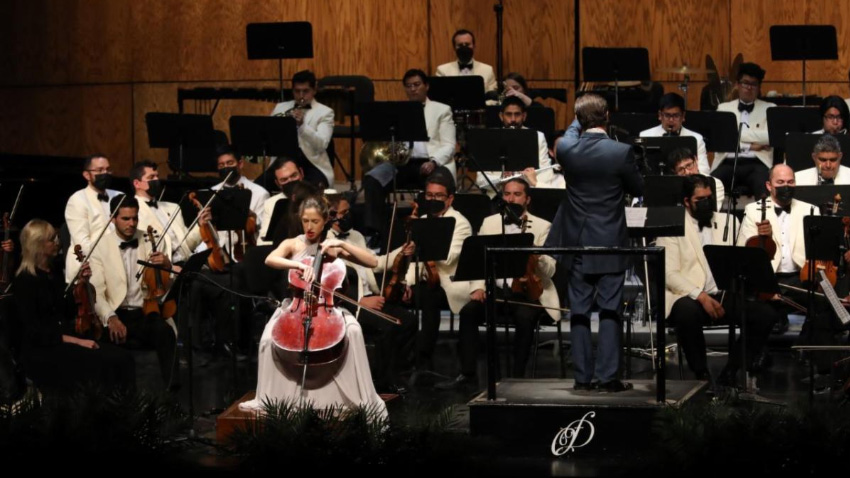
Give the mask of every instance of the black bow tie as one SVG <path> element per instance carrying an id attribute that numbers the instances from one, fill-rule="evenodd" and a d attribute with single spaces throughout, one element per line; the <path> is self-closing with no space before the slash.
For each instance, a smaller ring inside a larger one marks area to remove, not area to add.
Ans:
<path id="1" fill-rule="evenodd" d="M 791 208 L 790 204 L 786 206 L 780 206 L 776 205 L 774 206 L 776 215 L 779 216 L 783 211 L 788 214 L 790 214 Z"/>
<path id="2" fill-rule="evenodd" d="M 97 195 L 97 199 L 100 201 L 109 203 L 109 198 L 108 194 L 104 193 L 98 193 Z"/>
<path id="3" fill-rule="evenodd" d="M 134 249 L 138 247 L 138 239 L 135 238 L 129 241 L 123 241 L 119 246 L 122 251 L 128 248 L 132 248 Z"/>
<path id="4" fill-rule="evenodd" d="M 156 199 L 152 199 L 146 202 L 149 207 L 155 208 L 158 208 L 158 203 Z"/>
<path id="5" fill-rule="evenodd" d="M 473 68 L 473 64 L 472 62 L 464 64 L 465 63 L 458 62 L 459 68 L 459 70 L 469 69 L 472 70 Z"/>
<path id="6" fill-rule="evenodd" d="M 679 137 L 680 135 L 680 130 L 679 132 L 669 131 L 665 131 L 665 133 L 661 136 L 666 137 Z"/>
<path id="7" fill-rule="evenodd" d="M 340 232 L 336 233 L 336 238 L 342 240 L 343 240 L 349 237 L 350 235 L 350 231 L 348 232 Z"/>
<path id="8" fill-rule="evenodd" d="M 751 114 L 754 108 L 754 103 L 749 104 L 745 104 L 739 101 L 738 106 L 738 110 L 739 112 L 743 112 L 745 111 Z"/>
<path id="9" fill-rule="evenodd" d="M 833 185 L 834 183 L 834 178 L 832 179 L 820 178 L 820 184 L 823 185 Z"/>

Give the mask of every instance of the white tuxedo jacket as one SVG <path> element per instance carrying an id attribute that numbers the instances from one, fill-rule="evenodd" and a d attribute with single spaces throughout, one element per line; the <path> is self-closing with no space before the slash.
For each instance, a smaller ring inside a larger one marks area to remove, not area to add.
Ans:
<path id="1" fill-rule="evenodd" d="M 179 251 L 184 260 L 188 259 L 191 255 L 193 250 L 201 243 L 200 231 L 198 227 L 194 227 L 187 237 L 187 227 L 183 219 L 181 211 L 177 204 L 169 202 L 159 201 L 157 205 L 159 210 L 162 211 L 169 220 L 176 215 L 176 217 L 172 223 L 169 232 L 167 240 L 169 240 L 174 251 L 176 245 L 170 233 L 172 230 L 178 241 L 185 239 L 179 247 Z M 154 229 L 159 235 L 164 231 L 167 223 L 163 224 L 153 210 L 147 203 L 146 199 L 139 196 L 135 196 L 139 203 L 139 217 L 138 230 L 144 233 L 150 224 Z M 168 257 L 173 261 L 172 256 Z"/>
<path id="2" fill-rule="evenodd" d="M 82 245 L 83 256 L 89 254 L 92 245 L 100 233 L 109 223 L 109 215 L 105 213 L 102 204 L 97 197 L 97 193 L 89 186 L 72 194 L 67 202 L 64 215 L 70 238 L 69 248 L 66 252 L 65 277 L 68 284 L 74 279 L 79 268 L 79 264 L 76 259 L 74 253 L 75 245 Z M 121 193 L 114 190 L 106 190 L 110 200 Z M 113 225 L 109 225 L 109 229 L 113 229 Z"/>
<path id="3" fill-rule="evenodd" d="M 334 127 L 334 110 L 313 100 L 310 109 L 305 110 L 303 123 L 298 129 L 298 140 L 300 148 L 308 160 L 326 176 L 329 186 L 334 187 L 334 170 L 327 152 L 328 145 L 332 139 Z M 276 104 L 271 114 L 273 116 L 279 113 L 283 113 L 294 106 L 294 100 Z"/>
<path id="4" fill-rule="evenodd" d="M 749 115 L 749 127 L 743 126 L 741 134 L 741 145 L 755 143 L 766 145 L 769 143 L 767 119 L 767 109 L 776 106 L 775 104 L 756 99 L 754 105 L 754 109 Z M 718 106 L 717 111 L 723 111 L 735 113 L 737 123 L 741 123 L 741 114 L 738 110 L 738 100 L 722 103 Z M 765 150 L 754 152 L 755 156 L 768 168 L 772 167 L 773 163 L 773 149 L 769 148 Z M 714 171 L 726 157 L 734 157 L 734 153 L 717 153 L 711 166 L 711 171 Z M 742 148 L 742 153 L 747 152 Z"/>
<path id="5" fill-rule="evenodd" d="M 271 245 L 273 241 L 267 241 L 262 239 L 267 235 L 274 209 L 278 201 L 286 198 L 285 194 L 281 192 L 270 197 L 263 203 L 262 212 L 260 216 L 260 225 L 259 234 L 257 240 L 257 245 Z"/>
<path id="6" fill-rule="evenodd" d="M 688 216 L 687 212 L 683 209 L 685 216 L 685 235 L 681 237 L 659 237 L 656 241 L 656 245 L 665 248 L 665 280 L 666 284 L 665 299 L 665 317 L 669 315 L 674 303 L 679 299 L 685 296 L 689 296 L 695 289 L 703 290 L 706 282 L 706 275 L 709 270 L 709 266 L 706 259 L 701 242 L 698 228 Z M 715 212 L 712 222 L 712 245 L 733 245 L 734 239 L 730 233 L 725 244 L 723 240 L 723 232 L 727 217 L 726 213 Z M 732 217 L 735 222 L 737 227 L 737 219 Z"/>
<path id="7" fill-rule="evenodd" d="M 456 145 L 456 131 L 451 108 L 447 105 L 426 99 L 424 106 L 424 112 L 427 131 L 429 138 L 427 146 L 428 154 L 436 163 L 449 169 L 454 177 L 456 175 L 456 166 L 454 160 L 454 156 Z"/>
<path id="8" fill-rule="evenodd" d="M 700 174 L 707 175 L 710 173 L 711 169 L 708 159 L 704 140 L 701 134 L 688 129 L 683 126 L 680 132 L 680 136 L 687 137 L 693 137 L 696 139 L 697 145 L 698 167 Z M 660 124 L 652 128 L 640 132 L 639 137 L 662 137 L 666 132 Z"/>
<path id="9" fill-rule="evenodd" d="M 814 215 L 819 215 L 819 209 L 811 204 L 793 199 L 791 205 L 789 231 L 790 235 L 789 239 L 793 262 L 801 269 L 806 262 L 803 218 L 809 215 L 814 207 Z M 745 214 L 738 239 L 738 245 L 744 245 L 748 238 L 758 235 L 756 223 L 761 221 L 761 202 L 755 202 L 747 205 L 745 209 Z M 777 252 L 772 261 L 774 271 L 778 270 L 781 259 L 781 228 L 771 199 L 769 196 L 766 201 L 766 218 L 771 224 L 773 239 L 777 246 Z"/>
<path id="10" fill-rule="evenodd" d="M 818 172 L 816 167 L 803 170 L 795 173 L 795 181 L 797 186 L 814 186 L 818 185 Z M 846 185 L 850 184 L 850 167 L 848 167 L 841 165 L 835 178 L 834 185 Z"/>
<path id="11" fill-rule="evenodd" d="M 537 275 L 541 278 L 544 289 L 540 299 L 541 305 L 552 308 L 560 308 L 560 303 L 557 291 L 551 279 L 554 275 L 556 267 L 556 261 L 551 256 L 541 255 L 538 262 Z M 541 218 L 528 214 L 529 219 L 527 232 L 534 235 L 534 246 L 543 247 L 552 224 Z M 501 215 L 495 214 L 485 218 L 478 235 L 500 235 L 502 231 Z M 472 281 L 470 287 L 470 293 L 480 289 L 485 291 L 485 281 Z M 551 309 L 545 309 L 546 313 L 556 322 L 562 317 L 559 311 Z"/>
<path id="12" fill-rule="evenodd" d="M 493 68 L 491 66 L 473 59 L 472 64 L 472 74 L 480 76 L 484 79 L 485 92 L 492 91 L 496 91 L 498 88 Z M 437 66 L 436 72 L 435 76 L 442 77 L 450 77 L 461 76 L 458 61 L 454 61 Z"/>

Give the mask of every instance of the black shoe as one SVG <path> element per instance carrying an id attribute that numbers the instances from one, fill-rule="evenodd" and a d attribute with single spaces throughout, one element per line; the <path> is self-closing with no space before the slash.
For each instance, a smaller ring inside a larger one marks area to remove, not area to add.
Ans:
<path id="1" fill-rule="evenodd" d="M 468 375 L 460 374 L 455 378 L 451 380 L 438 383 L 434 385 L 434 388 L 441 390 L 452 390 L 464 386 L 466 386 L 478 383 L 477 379 L 474 375 L 470 376 Z"/>
<path id="2" fill-rule="evenodd" d="M 583 383 L 585 382 L 580 382 L 576 381 L 573 386 L 573 390 L 576 391 L 592 391 L 594 388 L 594 384 L 591 382 Z"/>
<path id="3" fill-rule="evenodd" d="M 617 379 L 604 383 L 600 383 L 598 386 L 598 390 L 603 393 L 614 393 L 621 392 L 633 389 L 633 385 L 628 382 L 624 382 Z"/>

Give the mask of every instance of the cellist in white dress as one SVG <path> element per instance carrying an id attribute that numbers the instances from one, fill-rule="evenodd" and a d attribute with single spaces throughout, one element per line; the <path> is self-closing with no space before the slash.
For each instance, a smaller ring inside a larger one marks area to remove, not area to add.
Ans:
<path id="1" fill-rule="evenodd" d="M 288 309 L 290 301 L 288 299 L 275 313 L 264 329 L 259 348 L 257 392 L 256 399 L 240 404 L 241 410 L 261 410 L 265 402 L 304 399 L 317 409 L 339 406 L 350 408 L 361 406 L 377 410 L 382 417 L 386 417 L 386 406 L 376 391 L 373 384 L 361 328 L 356 320 L 349 312 L 339 308 L 345 319 L 345 338 L 347 345 L 341 357 L 330 364 L 309 366 L 305 385 L 302 392 L 301 383 L 302 366 L 282 361 L 271 335 L 275 324 Z M 300 269 L 305 283 L 312 280 L 313 268 L 301 262 L 301 258 L 314 256 L 320 246 L 324 253 L 333 258 L 338 257 L 369 268 L 377 267 L 377 260 L 371 251 L 337 239 L 324 239 L 329 215 L 327 202 L 322 198 L 308 198 L 302 204 L 299 212 L 304 234 L 284 241 L 266 258 L 266 265 L 278 269 Z"/>

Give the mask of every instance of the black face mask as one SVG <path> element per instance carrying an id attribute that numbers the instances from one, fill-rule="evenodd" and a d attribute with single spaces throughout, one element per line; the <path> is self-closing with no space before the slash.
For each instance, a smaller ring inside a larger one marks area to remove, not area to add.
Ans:
<path id="1" fill-rule="evenodd" d="M 341 218 L 337 219 L 337 223 L 341 232 L 346 232 L 350 231 L 353 227 L 353 216 L 349 213 Z"/>
<path id="2" fill-rule="evenodd" d="M 288 198 L 292 197 L 292 194 L 298 182 L 299 181 L 291 181 L 287 183 L 286 183 L 280 187 L 281 190 L 284 195 Z"/>
<path id="3" fill-rule="evenodd" d="M 420 204 L 421 208 L 420 209 L 420 214 L 426 214 L 430 216 L 434 216 L 442 212 L 445 208 L 445 202 L 443 201 L 432 199 L 424 199 Z"/>
<path id="4" fill-rule="evenodd" d="M 233 174 L 227 184 L 234 184 L 238 181 L 239 177 L 238 171 L 236 166 L 229 166 L 231 167 L 226 167 L 218 169 L 219 176 L 224 181 L 230 173 L 233 172 Z"/>
<path id="5" fill-rule="evenodd" d="M 148 194 L 154 199 L 158 199 L 162 192 L 163 187 L 161 181 L 157 179 L 158 180 L 152 180 L 148 181 L 148 187 L 149 185 Z"/>
<path id="6" fill-rule="evenodd" d="M 467 46 L 460 46 L 456 48 L 456 54 L 458 59 L 460 63 L 468 63 L 472 60 L 473 56 L 473 49 Z"/>
<path id="7" fill-rule="evenodd" d="M 98 190 L 104 191 L 110 187 L 112 180 L 112 176 L 109 172 L 95 175 L 92 182 L 94 187 Z"/>
<path id="8" fill-rule="evenodd" d="M 693 203 L 692 212 L 695 218 L 697 219 L 700 229 L 711 226 L 711 219 L 713 218 L 714 210 L 713 210 L 710 198 L 702 200 Z"/>
<path id="9" fill-rule="evenodd" d="M 506 210 L 505 219 L 506 223 L 513 224 L 521 225 L 521 219 L 524 213 L 524 207 L 520 204 L 510 203 L 505 204 Z"/>
<path id="10" fill-rule="evenodd" d="M 774 188 L 776 199 L 779 205 L 788 205 L 792 200 L 794 196 L 794 187 L 790 186 L 780 186 Z"/>

